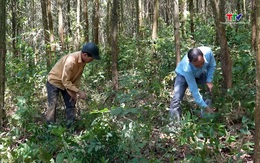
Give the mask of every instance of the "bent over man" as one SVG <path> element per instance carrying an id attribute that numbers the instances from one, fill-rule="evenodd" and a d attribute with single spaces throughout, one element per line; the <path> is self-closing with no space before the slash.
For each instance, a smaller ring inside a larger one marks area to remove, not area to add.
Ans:
<path id="1" fill-rule="evenodd" d="M 179 121 L 182 113 L 182 110 L 180 104 L 183 99 L 187 87 L 189 87 L 190 91 L 196 102 L 200 107 L 203 111 L 211 113 L 213 112 L 213 109 L 208 106 L 203 99 L 202 95 L 200 93 L 198 88 L 198 84 L 204 85 L 206 84 L 211 93 L 213 86 L 212 80 L 213 82 L 213 77 L 216 66 L 216 63 L 213 54 L 212 50 L 208 47 L 197 47 L 199 48 L 190 49 L 188 53 L 183 58 L 176 68 L 175 71 L 177 75 L 175 79 L 174 88 L 174 94 L 170 104 L 170 114 L 171 118 L 177 118 L 177 121 Z"/>
<path id="2" fill-rule="evenodd" d="M 88 43 L 83 46 L 81 51 L 76 52 L 63 56 L 55 65 L 51 70 L 48 75 L 46 86 L 48 95 L 48 107 L 46 115 L 46 120 L 47 124 L 56 122 L 56 110 L 57 100 L 60 92 L 61 93 L 66 107 L 66 117 L 69 122 L 74 122 L 76 114 L 75 107 L 76 101 L 78 98 L 85 99 L 87 94 L 79 89 L 80 81 L 84 68 L 86 64 L 91 62 L 95 59 L 99 60 L 100 59 L 98 46 L 93 43 Z"/>

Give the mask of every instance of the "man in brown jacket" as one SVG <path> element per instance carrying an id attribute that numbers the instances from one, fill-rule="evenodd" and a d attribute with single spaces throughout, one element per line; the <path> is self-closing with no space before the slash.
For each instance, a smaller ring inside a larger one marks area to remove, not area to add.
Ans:
<path id="1" fill-rule="evenodd" d="M 69 124 L 75 120 L 76 113 L 75 108 L 76 100 L 80 98 L 81 99 L 86 99 L 86 92 L 79 90 L 81 75 L 82 77 L 83 70 L 86 64 L 91 62 L 95 59 L 99 60 L 100 59 L 98 46 L 93 43 L 88 43 L 83 46 L 81 51 L 76 52 L 63 56 L 55 65 L 51 70 L 48 75 L 46 86 L 48 95 L 48 107 L 46 116 L 46 120 L 47 124 L 54 123 L 56 120 L 56 107 L 59 94 L 60 93 L 62 94 L 63 98 L 66 108 L 66 117 Z"/>

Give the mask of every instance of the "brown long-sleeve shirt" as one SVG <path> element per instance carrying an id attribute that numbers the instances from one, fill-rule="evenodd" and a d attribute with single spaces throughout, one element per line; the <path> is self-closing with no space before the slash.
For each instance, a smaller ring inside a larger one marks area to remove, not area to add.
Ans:
<path id="1" fill-rule="evenodd" d="M 87 64 L 83 62 L 81 56 L 81 51 L 78 51 L 64 56 L 59 60 L 51 70 L 48 75 L 48 81 L 53 85 L 63 90 L 66 89 L 74 92 L 78 92 L 79 91 L 80 81 L 84 68 L 84 66 Z"/>

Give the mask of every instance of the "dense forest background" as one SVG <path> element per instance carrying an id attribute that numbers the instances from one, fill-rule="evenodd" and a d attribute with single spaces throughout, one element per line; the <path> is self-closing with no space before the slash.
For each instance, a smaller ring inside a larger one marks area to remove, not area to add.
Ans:
<path id="1" fill-rule="evenodd" d="M 29 1 L 25 0 L 0 0 L 0 25 L 1 29 L 0 38 L 1 69 L 0 76 L 0 109 L 1 113 L 0 148 L 0 162 L 249 162 L 253 160 L 255 143 L 254 139 L 255 131 L 254 112 L 256 104 L 256 77 L 257 25 L 256 4 L 255 0 L 248 1 L 232 0 L 228 1 L 222 0 L 94 0 L 72 0 L 68 1 L 52 0 Z M 214 106 L 217 110 L 215 114 L 200 118 L 195 114 L 194 102 L 188 91 L 183 102 L 183 117 L 180 128 L 170 129 L 169 124 L 169 106 L 172 96 L 173 80 L 175 76 L 174 70 L 176 65 L 189 49 L 202 45 L 211 47 L 217 62 L 217 67 L 214 78 Z M 48 72 L 58 59 L 71 52 L 80 50 L 84 42 L 93 42 L 99 45 L 102 60 L 87 64 L 83 75 L 81 88 L 87 92 L 89 100 L 82 100 L 77 103 L 77 124 L 71 128 L 67 129 L 64 114 L 64 105 L 61 100 L 58 109 L 57 124 L 48 126 L 44 123 L 44 116 L 47 106 L 47 95 L 45 85 Z"/>

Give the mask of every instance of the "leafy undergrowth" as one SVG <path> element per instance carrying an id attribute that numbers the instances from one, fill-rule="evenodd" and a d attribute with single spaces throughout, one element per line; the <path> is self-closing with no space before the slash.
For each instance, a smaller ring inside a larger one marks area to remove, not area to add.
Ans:
<path id="1" fill-rule="evenodd" d="M 54 125 L 47 125 L 44 123 L 43 114 L 44 102 L 39 100 L 29 101 L 24 97 L 17 98 L 17 112 L 9 114 L 6 126 L 1 130 L 0 147 L 0 162 L 114 162 L 228 162 L 248 162 L 252 161 L 253 149 L 254 122 L 252 116 L 252 107 L 250 101 L 239 102 L 239 97 L 235 97 L 236 89 L 231 90 L 226 95 L 222 95 L 217 91 L 215 95 L 221 97 L 225 96 L 226 101 L 221 101 L 223 98 L 215 98 L 215 106 L 219 108 L 216 113 L 212 115 L 207 115 L 203 118 L 199 118 L 191 113 L 188 105 L 184 103 L 183 108 L 184 112 L 182 120 L 178 125 L 170 122 L 167 108 L 169 103 L 169 90 L 165 89 L 166 85 L 153 83 L 148 83 L 132 79 L 128 73 L 123 80 L 124 84 L 115 97 L 112 92 L 103 94 L 92 92 L 92 99 L 87 102 L 81 101 L 78 105 L 78 120 L 69 128 L 66 127 L 66 122 L 64 119 L 64 108 L 58 108 L 58 122 Z M 248 92 L 248 88 L 244 90 Z"/>
<path id="2" fill-rule="evenodd" d="M 254 57 L 244 51 L 234 52 L 233 77 L 233 88 L 224 93 L 222 89 L 223 78 L 218 67 L 214 77 L 214 106 L 217 110 L 215 114 L 199 118 L 194 113 L 193 106 L 188 102 L 183 102 L 183 115 L 182 120 L 179 124 L 175 124 L 170 121 L 168 108 L 172 95 L 168 92 L 171 92 L 174 74 L 168 74 L 168 69 L 173 65 L 150 66 L 154 64 L 139 64 L 141 67 L 135 68 L 135 64 L 126 66 L 134 66 L 131 70 L 120 72 L 120 87 L 116 95 L 110 90 L 112 83 L 108 81 L 102 72 L 95 75 L 84 77 L 86 85 L 82 85 L 89 94 L 89 101 L 79 101 L 77 105 L 78 120 L 70 128 L 66 128 L 65 111 L 61 102 L 57 111 L 57 124 L 47 126 L 44 121 L 44 116 L 46 109 L 46 92 L 44 84 L 46 80 L 46 72 L 37 70 L 35 75 L 30 76 L 25 69 L 17 69 L 20 75 L 9 81 L 6 93 L 6 108 L 8 120 L 0 132 L 0 162 L 123 162 L 224 162 L 252 162 L 254 143 L 253 139 L 255 126 L 254 122 L 255 90 L 254 82 L 255 80 Z M 165 60 L 170 57 L 160 58 L 162 63 L 172 63 Z M 150 63 L 149 57 L 145 57 L 145 63 Z M 127 63 L 132 63 L 126 58 Z"/>

